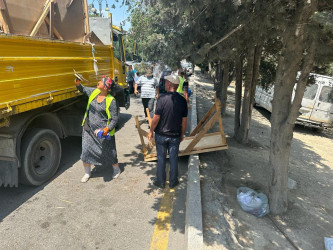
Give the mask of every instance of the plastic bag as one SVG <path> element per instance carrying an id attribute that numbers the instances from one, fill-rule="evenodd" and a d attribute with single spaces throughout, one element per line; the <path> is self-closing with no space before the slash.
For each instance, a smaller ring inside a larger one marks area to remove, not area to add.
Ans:
<path id="1" fill-rule="evenodd" d="M 262 217 L 267 214 L 269 213 L 269 207 L 268 200 L 266 195 L 262 193 L 258 193 L 255 191 L 249 188 L 245 187 L 239 187 L 237 190 L 237 200 L 243 210 L 258 217 Z"/>
<path id="2" fill-rule="evenodd" d="M 324 237 L 325 245 L 325 249 L 328 250 L 333 250 L 333 238 Z"/>

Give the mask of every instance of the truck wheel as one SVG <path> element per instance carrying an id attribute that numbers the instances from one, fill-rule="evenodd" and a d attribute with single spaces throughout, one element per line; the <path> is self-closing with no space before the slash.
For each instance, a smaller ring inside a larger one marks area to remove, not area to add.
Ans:
<path id="1" fill-rule="evenodd" d="M 36 186 L 40 185 L 50 179 L 56 172 L 59 166 L 60 161 L 61 157 L 61 144 L 59 139 L 56 133 L 51 130 L 47 129 L 33 129 L 24 136 L 22 140 L 22 165 L 20 169 L 20 183 L 29 185 Z"/>

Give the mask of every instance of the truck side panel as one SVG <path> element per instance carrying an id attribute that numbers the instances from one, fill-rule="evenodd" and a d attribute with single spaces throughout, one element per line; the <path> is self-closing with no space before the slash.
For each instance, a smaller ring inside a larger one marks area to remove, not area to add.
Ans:
<path id="1" fill-rule="evenodd" d="M 10 115 L 16 114 L 47 105 L 74 97 L 78 95 L 77 91 L 73 83 L 73 68 L 91 83 L 84 83 L 88 86 L 95 86 L 102 75 L 112 75 L 112 52 L 110 46 L 92 46 L 88 44 L 84 44 L 68 42 L 54 41 L 25 37 L 5 35 L 0 35 L 0 118 Z M 96 63 L 94 68 L 94 58 Z"/>

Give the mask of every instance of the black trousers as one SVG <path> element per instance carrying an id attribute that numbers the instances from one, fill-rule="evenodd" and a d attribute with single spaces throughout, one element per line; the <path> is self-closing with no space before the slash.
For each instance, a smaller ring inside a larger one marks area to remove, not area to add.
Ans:
<path id="1" fill-rule="evenodd" d="M 144 109 L 145 117 L 147 117 L 146 108 L 150 109 L 149 110 L 150 116 L 152 118 L 154 114 L 154 104 L 155 98 L 142 98 L 142 102 Z"/>
<path id="2" fill-rule="evenodd" d="M 129 89 L 129 93 L 132 94 L 134 93 L 134 81 L 128 81 Z"/>

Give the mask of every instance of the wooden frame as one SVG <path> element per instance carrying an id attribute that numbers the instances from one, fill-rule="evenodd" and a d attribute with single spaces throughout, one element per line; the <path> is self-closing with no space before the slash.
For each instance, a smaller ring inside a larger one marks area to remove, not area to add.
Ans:
<path id="1" fill-rule="evenodd" d="M 88 7 L 87 0 L 85 0 L 83 1 L 84 5 L 85 21 L 85 35 L 89 34 L 90 33 L 89 22 L 89 16 Z M 112 21 L 111 22 L 112 24 Z"/>
<path id="2" fill-rule="evenodd" d="M 215 103 L 206 114 L 191 133 L 189 137 L 185 137 L 183 141 L 181 142 L 178 155 L 181 156 L 189 155 L 228 149 L 228 147 L 225 136 L 222 123 L 221 111 L 221 104 L 219 100 L 215 97 Z M 157 160 L 157 157 L 155 145 L 155 141 L 148 141 L 147 137 L 149 133 L 140 127 L 140 123 L 137 116 L 135 116 L 136 126 L 138 130 L 139 135 L 142 146 L 142 151 L 144 155 L 144 161 L 152 161 Z M 219 122 L 219 131 L 217 132 L 208 133 L 209 129 L 211 129 L 216 122 Z M 151 119 L 149 114 L 148 116 L 149 125 L 151 123 Z M 147 115 L 149 113 L 147 109 Z"/>
<path id="3" fill-rule="evenodd" d="M 53 37 L 53 33 L 59 40 L 63 40 L 63 38 L 55 27 L 54 22 L 54 7 L 55 3 L 54 0 L 46 0 L 43 11 L 41 15 L 30 34 L 30 36 L 35 36 L 40 28 L 44 20 L 49 27 L 49 38 L 52 39 Z M 49 14 L 49 17 L 46 16 Z"/>
<path id="4" fill-rule="evenodd" d="M 0 0 L 0 23 L 2 27 L 3 31 L 5 34 L 9 34 L 10 32 L 6 17 L 6 13 L 5 12 L 6 6 L 4 2 L 2 1 L 4 0 Z"/>

